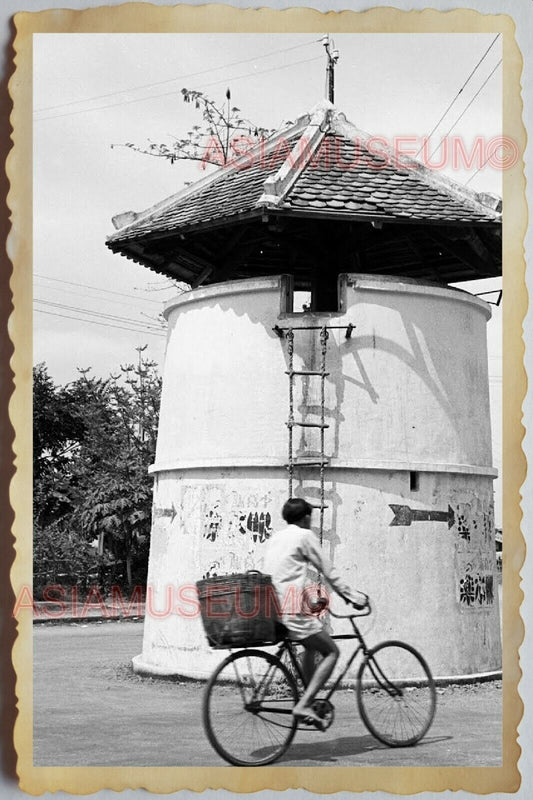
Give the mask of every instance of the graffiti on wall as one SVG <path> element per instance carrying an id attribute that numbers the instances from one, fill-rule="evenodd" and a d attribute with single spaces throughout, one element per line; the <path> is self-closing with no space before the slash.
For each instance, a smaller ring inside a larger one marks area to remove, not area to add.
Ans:
<path id="1" fill-rule="evenodd" d="M 473 564 L 469 562 L 465 567 L 465 571 L 459 582 L 459 601 L 462 606 L 478 608 L 494 605 L 494 574 L 486 572 L 481 573 L 476 570 Z"/>
<path id="2" fill-rule="evenodd" d="M 259 511 L 255 510 L 245 511 L 232 509 L 227 516 L 228 527 L 232 529 L 238 526 L 238 530 L 241 535 L 250 537 L 254 543 L 264 543 L 271 535 L 273 531 L 271 524 L 271 514 L 267 511 Z M 219 503 L 205 513 L 204 523 L 203 536 L 210 541 L 215 542 L 223 526 L 223 517 L 221 516 Z"/>
<path id="3" fill-rule="evenodd" d="M 219 512 L 219 504 L 217 503 L 205 514 L 203 536 L 207 539 L 212 542 L 216 541 L 220 528 L 222 522 L 222 518 Z"/>
<path id="4" fill-rule="evenodd" d="M 394 516 L 389 526 L 409 526 L 414 522 L 427 521 L 442 522 L 446 522 L 449 528 L 453 527 L 455 520 L 455 515 L 453 510 L 449 504 L 447 511 L 442 511 L 430 509 L 423 510 L 419 509 L 413 509 L 406 505 L 388 504 L 393 512 Z"/>
<path id="5" fill-rule="evenodd" d="M 463 491 L 449 498 L 447 510 L 443 508 L 437 509 L 414 509 L 407 505 L 388 504 L 393 513 L 389 527 L 409 527 L 415 523 L 431 522 L 436 523 L 446 523 L 454 541 L 455 559 L 455 580 L 458 603 L 461 609 L 477 610 L 494 606 L 495 600 L 496 547 L 495 545 L 494 510 L 492 499 L 477 495 L 473 492 Z"/>
<path id="6" fill-rule="evenodd" d="M 459 537 L 466 541 L 471 541 L 471 527 L 473 527 L 473 521 L 471 520 L 470 505 L 462 503 L 458 505 L 457 514 L 457 530 Z"/>
<path id="7" fill-rule="evenodd" d="M 479 498 L 473 498 L 472 502 L 460 502 L 456 504 L 456 515 L 457 532 L 460 538 L 466 542 L 475 542 L 484 547 L 493 547 L 494 541 L 494 510 L 492 501 L 485 507 Z"/>
<path id="8" fill-rule="evenodd" d="M 252 544 L 264 544 L 273 533 L 272 520 L 272 510 L 274 502 L 271 492 L 239 492 L 234 490 L 229 492 L 225 486 L 210 484 L 212 485 L 184 485 L 182 491 L 181 516 L 185 533 L 201 536 L 206 541 L 214 543 L 222 539 L 226 542 L 231 541 L 234 537 L 246 539 Z"/>
<path id="9" fill-rule="evenodd" d="M 455 504 L 456 526 L 456 541 L 455 545 L 456 561 L 457 601 L 461 609 L 469 611 L 492 608 L 495 603 L 495 586 L 496 560 L 494 530 L 494 509 L 492 499 L 487 501 L 473 493 Z"/>
<path id="10" fill-rule="evenodd" d="M 250 511 L 247 516 L 246 513 L 240 515 L 239 520 L 239 531 L 243 536 L 251 533 L 253 542 L 264 543 L 271 535 L 273 531 L 271 524 L 271 515 L 268 511 L 264 512 Z"/>

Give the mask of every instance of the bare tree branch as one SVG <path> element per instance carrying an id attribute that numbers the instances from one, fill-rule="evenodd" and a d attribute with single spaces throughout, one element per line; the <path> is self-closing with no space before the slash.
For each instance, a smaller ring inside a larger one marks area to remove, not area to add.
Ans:
<path id="1" fill-rule="evenodd" d="M 255 125 L 249 120 L 242 117 L 239 108 L 230 106 L 231 95 L 230 90 L 226 91 L 226 103 L 220 106 L 201 91 L 183 88 L 182 97 L 184 102 L 193 103 L 203 117 L 203 127 L 195 125 L 182 137 L 171 136 L 175 140 L 172 144 L 163 143 L 157 144 L 149 141 L 147 147 L 129 142 L 110 145 L 113 147 L 127 147 L 139 153 L 169 160 L 172 164 L 180 160 L 196 161 L 224 166 L 230 161 L 232 147 L 236 139 L 241 141 L 246 138 L 245 134 L 257 141 L 272 134 L 274 130 Z M 212 141 L 216 143 L 213 153 Z"/>

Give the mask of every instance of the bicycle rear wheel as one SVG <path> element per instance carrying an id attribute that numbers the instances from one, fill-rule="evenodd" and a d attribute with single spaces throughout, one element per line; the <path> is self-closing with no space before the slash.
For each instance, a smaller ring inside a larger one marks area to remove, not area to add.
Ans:
<path id="1" fill-rule="evenodd" d="M 298 699 L 298 692 L 293 679 L 283 664 L 273 655 L 256 650 L 244 650 L 228 656 L 213 673 L 205 689 L 203 708 L 203 720 L 206 733 L 211 744 L 220 756 L 233 765 L 246 766 L 258 766 L 272 763 L 284 753 L 295 735 L 297 722 L 291 712 Z"/>
<path id="2" fill-rule="evenodd" d="M 397 641 L 385 641 L 371 650 L 361 665 L 358 674 L 357 699 L 360 715 L 369 732 L 383 743 L 391 747 L 409 746 L 418 742 L 427 732 L 434 718 L 436 703 L 436 692 L 434 682 L 429 667 L 421 655 L 410 645 Z"/>

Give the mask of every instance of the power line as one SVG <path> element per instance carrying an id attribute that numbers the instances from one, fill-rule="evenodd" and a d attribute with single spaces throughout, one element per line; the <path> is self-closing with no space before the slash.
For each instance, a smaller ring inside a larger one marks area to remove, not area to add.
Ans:
<path id="1" fill-rule="evenodd" d="M 174 95 L 178 94 L 182 90 L 175 90 L 173 91 L 141 98 L 137 98 L 88 109 L 84 109 L 40 118 L 35 120 L 37 122 L 54 119 L 102 110 L 122 105 L 141 102 Z M 202 85 L 205 87 L 214 86 L 214 85 L 231 83 L 238 80 L 247 79 L 272 72 L 289 68 L 295 66 L 312 62 L 322 60 L 323 56 L 322 55 L 311 58 L 255 72 L 252 74 L 248 73 L 238 76 L 208 83 Z"/>
<path id="2" fill-rule="evenodd" d="M 78 322 L 92 324 L 110 328 L 113 328 L 130 331 L 138 333 L 142 333 L 145 335 L 150 335 L 157 336 L 161 338 L 165 338 L 165 334 L 160 334 L 150 330 L 145 330 L 139 329 L 116 325 L 109 323 L 99 322 L 95 320 L 85 319 L 81 319 L 77 317 L 70 316 L 56 312 L 52 312 L 39 309 L 35 309 L 36 313 L 65 318 Z"/>
<path id="3" fill-rule="evenodd" d="M 215 67 L 159 81 L 112 92 L 106 94 L 93 96 L 83 99 L 70 101 L 51 106 L 35 109 L 33 113 L 40 113 L 86 102 L 103 99 L 133 91 L 140 90 L 162 85 L 180 80 L 184 80 L 201 75 L 238 65 L 251 62 L 270 57 L 270 56 L 291 51 L 317 43 L 319 40 L 314 40 L 305 43 L 272 51 L 268 53 L 247 59 L 242 59 Z"/>
<path id="4" fill-rule="evenodd" d="M 77 290 L 72 288 L 44 285 L 40 285 L 39 290 L 58 292 L 61 298 L 70 295 L 81 297 L 87 300 L 93 300 L 101 303 L 119 305 L 129 308 L 131 310 L 140 310 L 140 307 L 134 309 L 131 300 L 123 300 L 112 297 L 104 297 L 89 294 L 85 291 Z M 156 304 L 161 307 L 163 306 L 163 301 L 152 301 L 141 297 L 133 298 L 143 303 L 148 302 Z"/>
<path id="5" fill-rule="evenodd" d="M 476 93 L 472 98 L 463 111 L 454 123 L 441 140 L 435 149 L 433 150 L 428 159 L 429 160 L 440 147 L 444 141 L 449 135 L 481 92 L 492 76 L 501 64 L 503 59 L 500 59 L 499 61 L 490 73 Z"/>
<path id="6" fill-rule="evenodd" d="M 433 134 L 450 110 L 481 64 L 497 40 L 501 34 L 498 33 L 472 71 L 455 96 L 441 117 L 427 137 L 429 140 Z M 423 144 L 416 154 L 415 157 L 417 157 L 423 148 Z"/>
<path id="7" fill-rule="evenodd" d="M 130 318 L 120 316 L 69 305 L 35 298 L 35 302 L 37 302 L 47 306 L 83 313 L 88 315 L 113 321 L 124 322 L 135 325 L 149 326 L 156 330 L 164 330 L 163 326 L 159 326 L 151 323 L 145 323 L 142 321 L 137 321 Z"/>
<path id="8" fill-rule="evenodd" d="M 323 60 L 323 54 L 309 59 L 302 60 L 285 65 L 278 66 L 252 73 L 253 74 L 247 73 L 243 74 L 230 79 L 230 82 L 237 80 L 254 77 L 258 75 L 269 73 L 299 65 Z M 227 83 L 228 79 L 223 79 L 207 83 L 201 84 L 204 87 L 208 87 Z"/>
<path id="9" fill-rule="evenodd" d="M 107 294 L 112 294 L 155 304 L 160 306 L 161 302 L 147 298 L 143 298 L 135 295 L 112 290 L 106 288 L 83 284 L 83 283 L 74 282 L 63 279 L 54 278 L 37 273 L 34 273 L 35 277 L 40 278 L 58 283 L 61 283 L 84 288 L 92 289 L 103 292 Z"/>
<path id="10" fill-rule="evenodd" d="M 475 177 L 485 166 L 493 154 L 492 151 L 486 158 L 480 166 L 469 178 L 464 184 L 465 186 L 469 184 Z"/>

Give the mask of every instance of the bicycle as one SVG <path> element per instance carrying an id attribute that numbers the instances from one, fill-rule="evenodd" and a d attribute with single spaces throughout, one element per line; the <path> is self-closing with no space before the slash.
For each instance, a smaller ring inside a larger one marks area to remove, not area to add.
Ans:
<path id="1" fill-rule="evenodd" d="M 300 696 L 299 682 L 305 688 L 306 682 L 297 656 L 295 643 L 283 636 L 275 654 L 256 649 L 246 649 L 231 653 L 224 659 L 211 676 L 205 689 L 203 703 L 203 723 L 208 738 L 215 751 L 230 764 L 238 766 L 264 766 L 278 760 L 291 744 L 299 725 L 306 724 L 293 716 L 292 711 Z M 350 619 L 353 633 L 333 635 L 333 639 L 357 639 L 358 643 L 343 669 L 324 697 L 315 699 L 313 709 L 322 720 L 322 727 L 314 730 L 327 730 L 334 721 L 334 709 L 331 699 L 358 654 L 362 651 L 363 659 L 357 672 L 356 693 L 359 713 L 368 731 L 380 742 L 391 747 L 413 746 L 423 738 L 432 724 L 436 706 L 436 693 L 434 681 L 426 661 L 412 646 L 396 640 L 387 640 L 369 649 L 355 621 L 358 617 L 370 615 L 371 609 L 370 602 L 364 612 L 345 615 L 331 613 L 333 617 Z"/>

